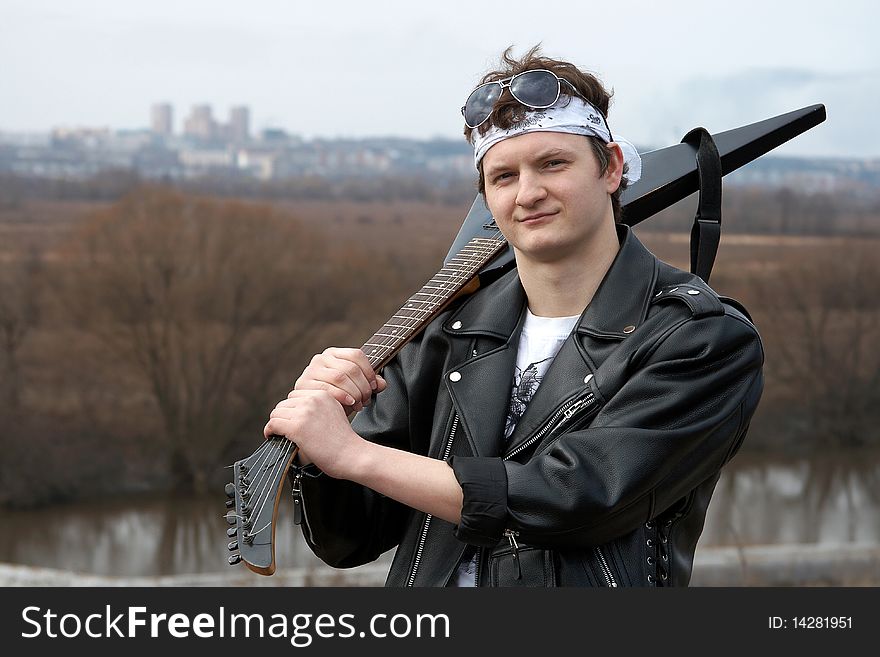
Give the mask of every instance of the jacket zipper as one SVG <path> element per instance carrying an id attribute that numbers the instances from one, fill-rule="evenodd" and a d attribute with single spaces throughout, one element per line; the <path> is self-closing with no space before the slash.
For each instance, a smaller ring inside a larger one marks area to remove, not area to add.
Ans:
<path id="1" fill-rule="evenodd" d="M 516 579 L 521 581 L 522 577 L 521 567 L 519 557 L 519 546 L 516 540 L 516 536 L 520 533 L 514 530 L 505 529 L 503 535 L 508 538 L 510 545 L 513 550 L 513 558 L 517 568 L 517 574 Z"/>
<path id="2" fill-rule="evenodd" d="M 612 587 L 617 587 L 617 583 L 600 547 L 596 546 L 594 549 L 599 561 L 600 567 L 605 578 L 607 586 Z"/>
<path id="3" fill-rule="evenodd" d="M 427 514 L 420 534 L 420 537 L 412 569 L 406 584 L 407 587 L 413 587 L 415 578 L 420 564 L 429 528 L 432 518 L 432 514 Z M 447 461 L 451 452 L 452 445 L 459 421 L 459 416 L 457 412 L 454 416 L 453 422 L 443 455 L 443 460 Z"/>
<path id="4" fill-rule="evenodd" d="M 475 578 L 474 586 L 479 588 L 480 584 L 481 564 L 483 559 L 484 549 L 483 547 L 479 547 L 477 551 L 476 557 Z"/>
<path id="5" fill-rule="evenodd" d="M 587 396 L 573 400 L 562 406 L 541 429 L 525 442 L 504 456 L 502 460 L 508 460 L 539 440 L 549 433 L 559 428 L 566 422 L 570 420 L 574 415 L 592 404 L 595 398 L 591 390 Z"/>

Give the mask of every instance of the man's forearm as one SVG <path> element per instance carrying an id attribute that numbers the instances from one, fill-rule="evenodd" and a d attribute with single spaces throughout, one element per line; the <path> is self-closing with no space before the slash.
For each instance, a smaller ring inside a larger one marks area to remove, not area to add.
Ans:
<path id="1" fill-rule="evenodd" d="M 444 461 L 417 455 L 412 453 L 365 441 L 358 451 L 357 458 L 353 459 L 350 471 L 345 473 L 345 477 L 411 507 L 456 524 L 460 523 L 463 493 L 451 467 Z"/>

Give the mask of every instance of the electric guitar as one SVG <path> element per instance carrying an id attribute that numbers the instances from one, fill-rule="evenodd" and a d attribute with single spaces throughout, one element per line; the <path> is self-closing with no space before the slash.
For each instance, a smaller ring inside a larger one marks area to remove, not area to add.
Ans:
<path id="1" fill-rule="evenodd" d="M 374 370 L 379 371 L 413 338 L 455 299 L 470 294 L 504 274 L 514 266 L 513 254 L 494 222 L 482 196 L 478 195 L 471 207 L 441 269 L 392 316 L 361 348 Z M 265 441 L 253 454 L 232 464 L 233 481 L 226 485 L 227 531 L 230 566 L 242 562 L 255 573 L 269 576 L 275 572 L 275 529 L 283 485 L 297 450 L 293 442 L 284 437 L 273 436 Z M 642 154 L 642 178 L 622 193 L 623 222 L 632 226 L 700 189 L 696 144 L 683 143 Z M 711 136 L 718 151 L 721 175 L 725 175 L 822 122 L 826 117 L 824 105 L 815 105 Z M 294 495 L 294 505 L 302 505 L 301 497 Z M 293 510 L 295 519 L 303 512 L 298 507 Z"/>

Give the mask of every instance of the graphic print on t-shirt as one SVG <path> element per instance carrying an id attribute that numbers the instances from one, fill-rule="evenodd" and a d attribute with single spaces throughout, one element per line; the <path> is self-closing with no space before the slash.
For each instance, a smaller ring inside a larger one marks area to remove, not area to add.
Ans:
<path id="1" fill-rule="evenodd" d="M 508 439 L 535 393 L 543 378 L 543 372 L 539 372 L 539 366 L 554 359 L 555 354 L 547 358 L 530 364 L 523 370 L 516 366 L 508 413 L 506 420 L 504 436 Z"/>

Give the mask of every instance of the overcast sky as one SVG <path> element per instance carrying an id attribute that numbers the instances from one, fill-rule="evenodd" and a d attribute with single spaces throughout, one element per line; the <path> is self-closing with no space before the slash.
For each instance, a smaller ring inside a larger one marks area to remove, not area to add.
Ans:
<path id="1" fill-rule="evenodd" d="M 335 0 L 331 2 L 287 0 L 0 0 L 0 131 L 44 131 L 54 126 L 147 127 L 152 102 L 172 102 L 178 131 L 194 103 L 209 103 L 222 121 L 233 104 L 250 106 L 253 130 L 277 126 L 306 137 L 387 136 L 460 138 L 462 125 L 459 108 L 472 87 L 509 44 L 519 53 L 542 41 L 546 55 L 567 59 L 594 73 L 615 90 L 610 127 L 641 147 L 675 144 L 687 130 L 700 124 L 715 133 L 816 103 L 825 103 L 829 120 L 775 151 L 779 154 L 880 158 L 880 137 L 876 117 L 880 99 L 880 3 L 864 0 L 791 0 L 574 2 L 553 0 L 457 1 Z"/>

